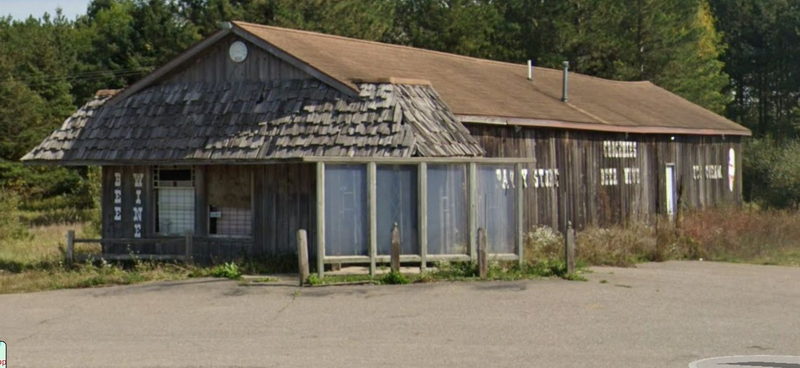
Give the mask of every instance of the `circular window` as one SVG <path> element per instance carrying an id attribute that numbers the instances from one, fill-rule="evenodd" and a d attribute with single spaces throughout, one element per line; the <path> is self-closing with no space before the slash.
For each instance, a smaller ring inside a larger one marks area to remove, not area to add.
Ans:
<path id="1" fill-rule="evenodd" d="M 229 55 L 232 61 L 239 63 L 244 61 L 246 59 L 248 52 L 247 46 L 242 41 L 237 41 L 232 43 L 229 49 Z"/>

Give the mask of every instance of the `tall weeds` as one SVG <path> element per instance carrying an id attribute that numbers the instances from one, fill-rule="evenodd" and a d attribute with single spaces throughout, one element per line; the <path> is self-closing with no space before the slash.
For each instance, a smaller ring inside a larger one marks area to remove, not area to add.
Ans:
<path id="1" fill-rule="evenodd" d="M 656 224 L 635 222 L 608 228 L 588 227 L 578 232 L 576 243 L 576 252 L 579 260 L 591 265 L 631 266 L 640 262 L 685 259 L 698 259 L 769 264 L 800 265 L 800 212 L 787 210 L 766 210 L 753 207 L 734 208 L 728 207 L 684 212 L 678 224 L 661 217 Z M 525 245 L 526 262 L 533 264 L 535 260 L 558 259 L 563 257 L 563 237 L 552 229 L 545 227 L 536 229 L 528 234 Z"/>

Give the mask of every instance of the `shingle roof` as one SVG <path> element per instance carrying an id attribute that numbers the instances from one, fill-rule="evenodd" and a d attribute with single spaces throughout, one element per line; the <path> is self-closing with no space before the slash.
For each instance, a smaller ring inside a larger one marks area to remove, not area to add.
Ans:
<path id="1" fill-rule="evenodd" d="M 22 159 L 28 161 L 63 161 L 78 164 L 85 162 L 166 162 L 241 161 L 310 156 L 373 156 L 377 157 L 442 156 L 481 156 L 483 151 L 464 126 L 457 121 L 430 86 L 361 83 L 357 85 L 359 97 L 351 97 L 313 79 L 266 83 L 256 82 L 219 84 L 205 83 L 176 83 L 152 86 L 112 105 L 104 106 L 110 95 L 98 96 L 65 121 L 63 125 Z"/>
<path id="2" fill-rule="evenodd" d="M 456 116 L 502 117 L 534 120 L 558 122 L 552 126 L 570 127 L 569 123 L 576 123 L 573 128 L 660 133 L 734 134 L 749 135 L 749 130 L 725 118 L 692 103 L 649 82 L 621 82 L 570 73 L 569 103 L 561 103 L 562 71 L 536 67 L 533 83 L 527 80 L 527 66 L 475 58 L 415 48 L 354 39 L 317 33 L 233 21 L 234 27 L 253 35 L 354 89 L 357 81 L 376 81 L 392 77 L 429 80 Z"/>

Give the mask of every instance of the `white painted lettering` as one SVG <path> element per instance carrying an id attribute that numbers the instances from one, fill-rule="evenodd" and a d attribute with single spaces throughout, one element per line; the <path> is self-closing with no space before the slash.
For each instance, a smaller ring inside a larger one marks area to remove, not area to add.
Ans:
<path id="1" fill-rule="evenodd" d="M 604 157 L 609 158 L 633 158 L 637 157 L 638 151 L 638 143 L 630 141 L 603 141 L 603 153 Z"/>

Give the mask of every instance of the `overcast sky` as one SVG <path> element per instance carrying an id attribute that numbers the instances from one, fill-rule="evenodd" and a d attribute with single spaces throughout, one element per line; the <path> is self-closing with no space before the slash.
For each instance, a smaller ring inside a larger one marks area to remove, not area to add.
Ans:
<path id="1" fill-rule="evenodd" d="M 39 18 L 46 12 L 54 14 L 57 7 L 61 8 L 65 16 L 70 19 L 74 19 L 77 15 L 85 13 L 90 0 L 0 0 L 0 15 L 5 16 L 11 15 L 14 19 L 25 19 L 30 15 Z"/>

